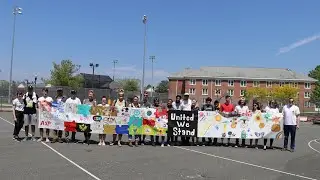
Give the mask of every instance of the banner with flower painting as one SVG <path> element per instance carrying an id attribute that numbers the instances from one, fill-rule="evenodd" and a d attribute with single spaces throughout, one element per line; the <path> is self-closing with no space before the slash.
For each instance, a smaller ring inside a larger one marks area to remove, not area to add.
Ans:
<path id="1" fill-rule="evenodd" d="M 283 123 L 282 114 L 279 113 L 273 114 L 257 112 L 259 113 L 249 113 L 239 117 L 230 117 L 226 118 L 217 112 L 211 111 L 198 111 L 198 137 L 205 137 L 228 138 L 236 138 L 249 139 L 268 138 L 278 139 L 282 137 L 283 131 Z"/>

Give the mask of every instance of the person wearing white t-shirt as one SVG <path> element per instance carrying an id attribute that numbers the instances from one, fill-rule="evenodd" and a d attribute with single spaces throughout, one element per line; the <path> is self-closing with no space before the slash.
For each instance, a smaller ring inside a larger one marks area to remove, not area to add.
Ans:
<path id="1" fill-rule="evenodd" d="M 238 104 L 235 108 L 235 111 L 238 116 L 246 116 L 249 111 L 249 109 L 247 105 L 246 104 L 244 96 L 243 98 L 242 96 L 238 102 Z M 239 145 L 239 140 L 237 137 L 236 142 L 235 148 L 236 147 L 240 146 Z M 245 139 L 242 139 L 242 145 L 244 148 L 245 144 Z"/>
<path id="2" fill-rule="evenodd" d="M 290 151 L 293 152 L 294 152 L 295 148 L 295 139 L 296 131 L 297 127 L 299 130 L 300 115 L 300 111 L 298 106 L 294 105 L 294 101 L 293 98 L 290 98 L 288 104 L 284 106 L 282 111 L 284 124 L 284 129 L 283 127 L 284 133 L 284 142 L 283 151 L 289 150 L 288 149 L 288 141 L 289 135 L 291 136 Z"/>
<path id="3" fill-rule="evenodd" d="M 42 92 L 43 96 L 38 99 L 38 105 L 39 109 L 37 110 L 44 109 L 51 107 L 51 105 L 53 101 L 53 99 L 52 98 L 48 96 L 48 90 L 49 89 L 46 88 L 42 89 Z M 38 142 L 40 142 L 44 140 L 44 129 L 42 128 L 39 129 L 40 135 L 40 139 L 39 137 Z M 51 129 L 46 129 L 46 137 L 45 142 L 50 142 L 49 138 L 50 130 Z"/>
<path id="4" fill-rule="evenodd" d="M 22 92 L 18 92 L 17 94 L 17 98 L 14 99 L 12 103 L 13 107 L 13 116 L 15 127 L 14 125 L 13 139 L 17 141 L 19 141 L 20 140 L 19 135 L 20 131 L 22 128 L 24 124 L 24 103 L 22 97 L 23 97 L 23 93 Z"/>
<path id="5" fill-rule="evenodd" d="M 68 98 L 65 103 L 68 104 L 75 104 L 79 105 L 82 104 L 80 99 L 77 96 L 77 92 L 74 90 L 72 90 L 70 91 L 71 97 Z M 75 137 L 76 133 L 77 132 L 72 132 L 71 139 L 71 142 L 75 143 L 76 141 Z M 69 138 L 69 132 L 67 131 L 66 130 L 65 135 L 66 141 L 68 142 L 70 141 Z"/>
<path id="6" fill-rule="evenodd" d="M 264 112 L 265 112 L 272 115 L 273 116 L 278 115 L 279 113 L 279 109 L 277 108 L 277 104 L 275 100 L 271 100 L 270 102 L 269 100 L 269 105 L 265 107 Z M 274 149 L 273 146 L 274 139 L 270 138 L 270 149 Z M 267 143 L 268 139 L 264 139 L 264 150 L 268 149 L 267 148 Z"/>
<path id="7" fill-rule="evenodd" d="M 182 101 L 181 102 L 181 110 L 186 111 L 191 111 L 192 101 L 193 100 L 189 99 L 189 93 L 185 93 Z"/>

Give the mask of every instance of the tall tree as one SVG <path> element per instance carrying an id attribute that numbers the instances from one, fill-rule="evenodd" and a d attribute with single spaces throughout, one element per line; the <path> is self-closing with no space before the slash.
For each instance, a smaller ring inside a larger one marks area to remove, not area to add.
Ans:
<path id="1" fill-rule="evenodd" d="M 76 89 L 81 87 L 84 80 L 82 76 L 79 74 L 80 66 L 75 64 L 70 60 L 62 60 L 60 63 L 60 64 L 53 62 L 53 68 L 51 71 L 51 76 L 48 80 L 42 79 L 46 84 L 50 84 L 56 86 L 67 86 L 71 87 L 76 88 Z"/>
<path id="2" fill-rule="evenodd" d="M 319 84 L 320 78 L 320 65 L 317 65 L 315 69 L 311 70 L 308 75 L 308 76 L 317 80 L 319 81 L 315 83 L 317 84 L 316 85 L 315 88 L 312 92 L 310 99 L 310 101 L 316 105 L 318 107 L 320 107 L 320 82 Z"/>
<path id="3" fill-rule="evenodd" d="M 272 95 L 272 99 L 273 98 L 279 102 L 282 103 L 286 103 L 289 98 L 291 98 L 298 99 L 298 95 L 299 89 L 295 87 L 292 87 L 288 85 L 283 85 L 285 86 L 277 86 L 273 87 L 271 91 Z"/>
<path id="4" fill-rule="evenodd" d="M 139 80 L 135 79 L 119 79 L 115 81 L 120 84 L 120 87 L 124 89 L 126 91 L 139 91 Z"/>
<path id="5" fill-rule="evenodd" d="M 158 85 L 155 90 L 155 92 L 160 93 L 167 93 L 169 88 L 169 81 L 167 80 L 162 80 Z"/>

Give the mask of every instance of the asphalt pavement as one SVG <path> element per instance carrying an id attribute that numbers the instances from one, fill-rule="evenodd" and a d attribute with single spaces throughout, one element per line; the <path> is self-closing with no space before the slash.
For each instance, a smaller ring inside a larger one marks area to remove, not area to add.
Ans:
<path id="1" fill-rule="evenodd" d="M 314 140 L 319 138 L 319 132 L 320 126 L 307 123 L 302 124 L 297 135 L 297 148 L 294 153 L 281 151 L 278 149 L 265 151 L 261 149 L 222 147 L 207 146 L 205 147 L 190 146 L 168 147 L 156 147 L 146 146 L 132 147 L 124 146 L 120 147 L 116 146 L 108 146 L 102 147 L 95 144 L 87 145 L 80 144 L 50 143 L 42 143 L 29 141 L 25 142 L 17 142 L 12 139 L 13 122 L 11 113 L 0 112 L 0 170 L 1 180 L 47 180 L 56 179 L 99 180 L 122 180 L 126 179 L 135 180 L 181 180 L 185 179 L 200 180 L 290 180 L 307 179 L 311 180 L 320 179 L 320 141 Z M 281 148 L 282 140 L 278 140 L 275 145 Z M 98 140 L 98 135 L 93 134 L 91 139 Z M 76 139 L 83 139 L 83 134 L 78 134 Z M 111 136 L 107 136 L 107 140 L 111 140 Z M 19 135 L 21 136 L 25 135 L 23 131 Z"/>

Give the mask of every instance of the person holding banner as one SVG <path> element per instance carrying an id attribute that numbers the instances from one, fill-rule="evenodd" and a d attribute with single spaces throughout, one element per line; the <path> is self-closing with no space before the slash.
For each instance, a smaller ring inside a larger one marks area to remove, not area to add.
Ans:
<path id="1" fill-rule="evenodd" d="M 118 99 L 117 99 L 113 102 L 112 107 L 117 111 L 115 112 L 120 113 L 124 107 L 127 107 L 127 104 L 125 99 L 124 98 L 124 90 L 122 89 L 120 89 L 118 93 Z M 113 134 L 113 140 L 110 144 L 110 146 L 114 145 L 116 141 L 117 137 L 117 134 Z M 118 134 L 118 143 L 117 143 L 120 148 L 121 146 L 121 144 L 122 134 Z"/>
<path id="2" fill-rule="evenodd" d="M 134 96 L 133 99 L 132 103 L 129 104 L 129 107 L 134 108 L 140 108 L 139 100 L 138 96 Z M 131 147 L 133 147 L 132 140 L 133 142 L 132 137 L 132 135 L 129 134 L 128 137 L 128 141 L 129 141 L 128 145 Z M 134 135 L 135 137 L 133 138 L 135 138 L 134 142 L 136 147 L 138 146 L 139 136 L 140 135 Z"/>
<path id="3" fill-rule="evenodd" d="M 247 114 L 248 112 L 249 114 L 249 109 L 247 105 L 246 104 L 244 96 L 243 98 L 242 96 L 238 102 L 238 104 L 235 108 L 235 110 L 236 114 L 240 117 L 241 116 L 246 116 Z M 239 140 L 237 137 L 235 146 L 236 148 L 241 145 L 239 145 Z M 245 139 L 242 139 L 242 147 L 245 147 Z"/>
<path id="4" fill-rule="evenodd" d="M 28 87 L 28 92 L 23 96 L 24 106 L 24 118 L 25 132 L 25 136 L 26 136 L 23 141 L 27 141 L 28 139 L 29 130 L 29 126 L 31 126 L 31 132 L 32 136 L 31 139 L 32 141 L 36 141 L 35 137 L 35 127 L 37 123 L 37 107 L 38 95 L 33 91 L 33 87 L 34 86 L 30 85 Z"/>
<path id="5" fill-rule="evenodd" d="M 109 108 L 109 104 L 107 104 L 107 100 L 106 96 L 103 96 L 101 100 L 101 104 L 98 104 L 98 106 L 108 109 L 106 108 Z M 106 134 L 99 134 L 99 141 L 98 145 L 101 146 L 105 146 L 106 144 L 105 145 Z M 103 116 L 105 114 L 104 112 Z"/>
<path id="6" fill-rule="evenodd" d="M 81 104 L 81 100 L 77 97 L 77 93 L 76 90 L 72 90 L 70 91 L 71 97 L 69 97 L 66 101 L 67 104 L 75 104 L 79 105 Z M 71 138 L 71 142 L 74 142 L 75 144 L 76 140 L 75 137 L 76 133 L 77 132 L 72 132 Z M 69 133 L 67 130 L 65 133 L 66 141 L 69 142 L 70 142 L 69 137 Z"/>
<path id="7" fill-rule="evenodd" d="M 42 92 L 43 96 L 38 99 L 38 108 L 39 106 L 38 110 L 46 108 L 49 113 L 51 111 L 47 108 L 50 108 L 53 101 L 53 99 L 52 98 L 48 96 L 48 90 L 49 89 L 46 88 L 42 89 Z M 40 142 L 44 140 L 44 129 L 42 128 L 39 129 L 40 133 L 40 139 L 39 137 L 38 142 Z M 46 137 L 45 142 L 49 143 L 50 141 L 49 139 L 50 129 L 46 129 Z"/>
<path id="8" fill-rule="evenodd" d="M 173 100 L 172 99 L 168 99 L 167 106 L 167 111 L 174 110 L 173 106 L 172 103 L 173 105 Z M 174 141 L 174 136 L 167 136 L 167 146 L 170 146 L 174 144 L 172 144 Z"/>
<path id="9" fill-rule="evenodd" d="M 202 106 L 201 111 L 214 111 L 214 106 L 212 104 L 212 99 L 209 97 L 206 98 L 206 103 Z M 205 146 L 206 141 L 204 137 L 202 139 L 202 145 Z M 208 138 L 209 142 L 209 145 L 212 145 L 212 138 Z M 216 142 L 216 138 L 214 142 L 215 144 Z"/>
<path id="10" fill-rule="evenodd" d="M 265 112 L 273 115 L 275 114 L 279 114 L 279 109 L 277 108 L 277 104 L 275 100 L 271 100 L 270 102 L 269 100 L 269 105 L 265 107 L 267 108 L 264 109 Z M 270 149 L 274 149 L 273 146 L 274 139 L 270 138 Z M 267 143 L 268 139 L 264 139 L 264 150 L 268 149 L 267 148 Z"/>
<path id="11" fill-rule="evenodd" d="M 17 96 L 13 101 L 12 103 L 13 105 L 13 116 L 15 127 L 14 125 L 13 140 L 19 141 L 19 134 L 21 129 L 22 129 L 24 122 L 24 113 L 23 115 L 24 109 L 24 105 L 22 97 L 23 97 L 23 93 L 18 91 Z"/>
<path id="12" fill-rule="evenodd" d="M 148 92 L 145 91 L 144 94 L 143 100 L 141 104 L 141 108 L 151 108 L 151 104 L 148 100 Z M 145 142 L 146 135 L 139 135 L 139 140 L 142 146 L 143 144 L 144 146 Z"/>
<path id="13" fill-rule="evenodd" d="M 252 114 L 261 113 L 260 106 L 258 102 L 256 101 L 254 101 L 253 104 Z M 257 150 L 258 148 L 258 143 L 259 139 L 255 139 L 255 146 L 254 146 Z M 253 139 L 250 139 L 250 147 L 254 147 L 252 145 Z"/>
<path id="14" fill-rule="evenodd" d="M 231 97 L 230 95 L 226 95 L 225 98 L 225 103 L 221 104 L 220 107 L 220 111 L 223 113 L 225 117 L 231 117 L 233 112 L 235 111 L 234 105 L 231 102 Z M 222 145 L 224 145 L 224 138 L 221 138 Z M 227 145 L 230 146 L 230 138 L 228 138 L 228 142 Z"/>
<path id="15" fill-rule="evenodd" d="M 160 106 L 160 102 L 158 98 L 154 98 L 154 100 L 153 107 L 151 108 L 155 108 L 158 112 L 158 110 L 162 110 L 162 107 Z M 156 144 L 159 144 L 159 136 L 155 136 L 151 135 L 150 137 L 152 146 L 156 146 Z M 165 137 L 163 136 L 161 136 L 161 147 L 164 147 Z"/>
<path id="16" fill-rule="evenodd" d="M 55 98 L 55 101 L 60 104 L 61 103 L 65 103 L 66 99 L 66 98 L 63 94 L 63 90 L 62 88 L 58 88 L 57 90 L 57 94 Z M 62 135 L 63 131 L 61 130 L 54 130 L 54 137 L 52 143 L 54 143 L 58 141 L 58 142 L 63 143 L 62 139 Z M 69 132 L 65 132 L 65 136 L 67 133 Z"/>
<path id="17" fill-rule="evenodd" d="M 94 106 L 92 107 L 96 106 L 96 101 L 95 99 L 93 90 L 89 90 L 88 95 L 88 99 L 84 99 L 83 102 L 83 104 L 86 104 L 90 106 Z M 84 132 L 85 141 L 83 142 L 88 144 L 90 143 L 91 133 Z"/>

